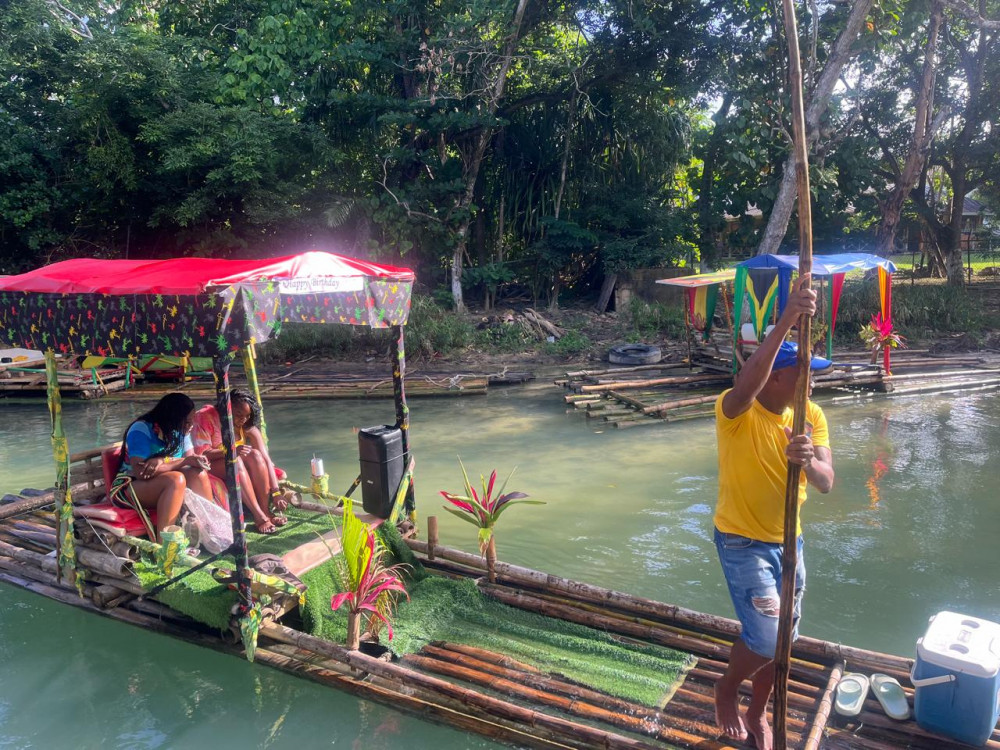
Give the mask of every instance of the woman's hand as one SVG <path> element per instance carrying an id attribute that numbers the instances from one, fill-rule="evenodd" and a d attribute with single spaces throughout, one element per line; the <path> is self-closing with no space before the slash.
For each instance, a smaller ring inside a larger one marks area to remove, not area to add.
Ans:
<path id="1" fill-rule="evenodd" d="M 163 457 L 154 457 L 147 459 L 133 459 L 131 463 L 136 477 L 140 479 L 150 479 L 154 477 L 159 467 L 165 463 Z"/>
<path id="2" fill-rule="evenodd" d="M 247 444 L 243 444 L 236 447 L 236 453 L 237 457 L 242 458 L 248 456 L 253 451 L 253 447 Z"/>
<path id="3" fill-rule="evenodd" d="M 209 460 L 206 456 L 199 454 L 184 456 L 180 464 L 181 467 L 188 467 L 208 471 L 211 465 Z"/>

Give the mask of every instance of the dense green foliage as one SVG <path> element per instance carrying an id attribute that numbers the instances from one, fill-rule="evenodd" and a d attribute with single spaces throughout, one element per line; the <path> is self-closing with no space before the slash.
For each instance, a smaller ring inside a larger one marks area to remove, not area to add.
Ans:
<path id="1" fill-rule="evenodd" d="M 1000 320 L 984 311 L 980 303 L 962 289 L 951 286 L 896 283 L 893 288 L 892 301 L 892 320 L 896 328 L 909 339 L 919 339 L 935 332 L 969 334 L 975 337 L 987 330 L 1000 327 Z M 860 341 L 858 334 L 864 325 L 871 322 L 872 316 L 880 310 L 877 284 L 872 280 L 845 283 L 838 311 L 835 333 L 837 343 L 849 347 L 857 347 Z"/>
<path id="2" fill-rule="evenodd" d="M 0 10 L 0 116 L 7 136 L 0 145 L 0 272 L 14 272 L 52 258 L 80 255 L 147 257 L 182 254 L 270 255 L 317 246 L 414 266 L 428 284 L 444 283 L 453 248 L 464 245 L 465 285 L 488 300 L 504 285 L 516 285 L 542 300 L 606 270 L 671 261 L 690 247 L 692 226 L 679 205 L 677 181 L 689 159 L 691 101 L 712 68 L 711 3 L 611 3 L 528 4 L 517 27 L 513 2 L 429 3 L 418 0 L 346 3 L 280 0 L 72 2 L 25 0 Z"/>
<path id="3" fill-rule="evenodd" d="M 606 273 L 752 252 L 781 199 L 790 133 L 785 39 L 774 7 L 719 0 L 574 0 L 567 3 L 399 0 L 332 3 L 321 0 L 121 0 L 22 0 L 0 8 L 0 274 L 71 256 L 275 255 L 319 247 L 413 267 L 428 290 L 438 289 L 460 308 L 466 295 L 490 307 L 504 293 L 557 304 L 561 292 L 592 294 Z M 986 200 L 999 200 L 1000 34 L 997 29 L 998 0 L 979 3 L 897 0 L 893 2 L 804 4 L 799 8 L 807 107 L 817 102 L 810 127 L 814 228 L 818 249 L 868 249 L 908 150 L 926 57 L 936 73 L 928 118 L 934 137 L 904 212 L 903 232 L 927 226 L 938 261 L 954 277 L 961 198 L 973 191 Z M 417 342 L 428 350 L 461 345 L 469 331 L 455 329 L 451 344 Z M 930 18 L 942 18 L 936 50 L 928 59 Z M 837 85 L 820 92 L 825 71 L 837 68 Z"/>

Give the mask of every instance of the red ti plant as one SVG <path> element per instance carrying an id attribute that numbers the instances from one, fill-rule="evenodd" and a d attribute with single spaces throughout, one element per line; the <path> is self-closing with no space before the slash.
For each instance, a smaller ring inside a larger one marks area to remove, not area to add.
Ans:
<path id="1" fill-rule="evenodd" d="M 872 316 L 871 322 L 863 327 L 860 332 L 860 336 L 871 352 L 871 363 L 876 364 L 880 353 L 886 348 L 906 348 L 905 338 L 894 331 L 894 327 L 892 322 L 883 318 L 880 312 Z"/>
<path id="2" fill-rule="evenodd" d="M 346 603 L 349 609 L 347 643 L 349 649 L 357 650 L 360 644 L 361 620 L 362 613 L 368 613 L 367 630 L 375 635 L 384 624 L 390 641 L 393 636 L 391 621 L 396 596 L 400 593 L 408 596 L 401 578 L 403 565 L 385 566 L 382 561 L 384 549 L 369 526 L 355 516 L 349 500 L 344 507 L 343 525 L 341 535 L 343 557 L 338 557 L 337 572 L 340 586 L 344 591 L 331 597 L 331 607 L 334 611 Z"/>
<path id="3" fill-rule="evenodd" d="M 511 492 L 504 494 L 504 490 L 514 470 L 510 474 L 494 495 L 497 476 L 495 469 L 488 479 L 481 474 L 482 490 L 481 496 L 472 486 L 464 466 L 460 459 L 465 485 L 466 495 L 458 495 L 443 490 L 439 493 L 455 507 L 444 506 L 446 510 L 461 519 L 479 528 L 478 538 L 481 552 L 486 558 L 489 581 L 496 582 L 496 552 L 494 536 L 494 527 L 501 514 L 508 508 L 517 504 L 546 504 L 541 501 L 524 500 L 529 496 L 521 492 Z"/>

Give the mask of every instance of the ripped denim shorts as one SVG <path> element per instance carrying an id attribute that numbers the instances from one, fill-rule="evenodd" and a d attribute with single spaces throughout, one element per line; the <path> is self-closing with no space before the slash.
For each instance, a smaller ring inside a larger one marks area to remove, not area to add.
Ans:
<path id="1" fill-rule="evenodd" d="M 718 554 L 738 619 L 742 626 L 742 639 L 750 651 L 772 659 L 776 651 L 781 580 L 782 544 L 762 542 L 735 534 L 724 533 L 715 528 L 714 537 Z M 794 604 L 793 639 L 797 638 L 806 575 L 803 551 L 803 538 L 799 535 Z"/>

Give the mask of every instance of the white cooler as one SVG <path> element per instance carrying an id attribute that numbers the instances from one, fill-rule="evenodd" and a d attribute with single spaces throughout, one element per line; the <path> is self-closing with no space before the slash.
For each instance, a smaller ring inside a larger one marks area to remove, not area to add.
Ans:
<path id="1" fill-rule="evenodd" d="M 969 744 L 982 745 L 989 739 L 1000 715 L 1000 624 L 951 612 L 943 611 L 932 617 L 925 635 L 916 642 L 917 657 L 911 678 L 915 688 L 914 711 L 917 722 L 923 728 Z"/>

